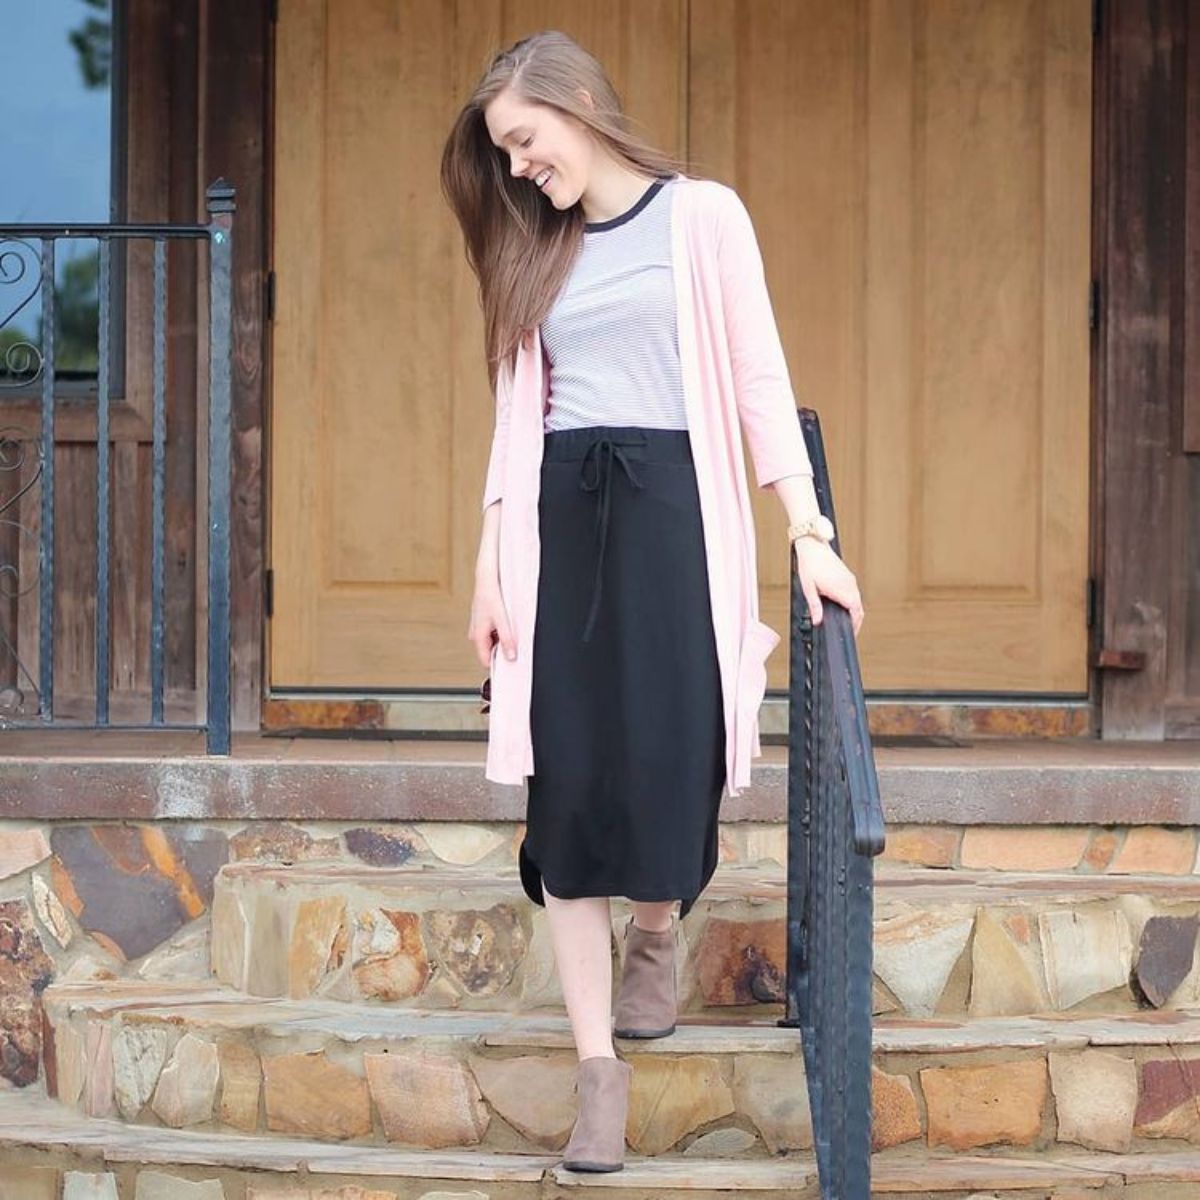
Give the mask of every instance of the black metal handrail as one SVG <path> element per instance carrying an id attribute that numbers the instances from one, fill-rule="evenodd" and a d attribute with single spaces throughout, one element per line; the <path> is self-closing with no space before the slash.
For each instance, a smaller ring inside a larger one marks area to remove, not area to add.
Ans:
<path id="1" fill-rule="evenodd" d="M 779 1024 L 800 1028 L 821 1191 L 824 1200 L 870 1200 L 871 1114 L 873 859 L 884 848 L 885 834 L 852 622 L 846 607 L 822 596 L 823 621 L 814 626 L 797 575 L 792 551 L 790 623 L 786 1012 Z M 809 409 L 797 410 L 814 470 L 814 483 L 820 509 L 837 527 L 827 466 L 817 413 Z"/>
<path id="2" fill-rule="evenodd" d="M 229 754 L 231 735 L 230 666 L 231 374 L 232 296 L 231 281 L 234 187 L 218 179 L 206 191 L 207 224 L 0 224 L 0 284 L 12 284 L 24 276 L 23 247 L 40 261 L 40 285 L 10 310 L 0 309 L 0 330 L 39 293 L 42 316 L 41 346 L 22 341 L 6 353 L 29 367 L 27 387 L 40 381 L 41 419 L 37 441 L 41 495 L 38 553 L 38 662 L 36 682 L 20 660 L 15 643 L 0 626 L 0 642 L 16 662 L 19 676 L 37 690 L 36 723 L 4 718 L 4 726 L 54 725 L 55 489 L 56 346 L 55 250 L 59 242 L 90 238 L 98 242 L 98 313 L 96 569 L 95 596 L 96 675 L 94 724 L 71 723 L 76 728 L 114 727 L 110 714 L 110 454 L 112 243 L 143 239 L 153 243 L 152 474 L 150 728 L 197 729 L 197 725 L 169 724 L 165 718 L 164 581 L 167 242 L 199 240 L 209 247 L 208 548 L 206 743 L 210 754 Z M 18 438 L 0 431 L 0 466 L 22 465 L 24 454 Z M 0 563 L 0 574 L 17 574 L 15 565 Z M 32 485 L 29 480 L 17 490 L 17 499 Z"/>

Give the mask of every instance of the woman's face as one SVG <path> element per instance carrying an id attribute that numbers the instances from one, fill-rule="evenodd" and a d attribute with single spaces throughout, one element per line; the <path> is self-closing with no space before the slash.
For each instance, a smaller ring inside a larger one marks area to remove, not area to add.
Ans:
<path id="1" fill-rule="evenodd" d="M 549 105 L 526 102 L 515 95 L 511 89 L 504 89 L 485 108 L 485 120 L 492 143 L 509 155 L 511 175 L 529 180 L 529 186 L 542 192 L 557 209 L 565 210 L 578 202 L 587 184 L 595 143 L 586 127 L 574 118 Z"/>

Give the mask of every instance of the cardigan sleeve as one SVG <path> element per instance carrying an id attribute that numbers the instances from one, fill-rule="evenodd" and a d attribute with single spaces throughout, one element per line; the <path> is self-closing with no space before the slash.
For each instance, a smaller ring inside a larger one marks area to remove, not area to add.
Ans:
<path id="1" fill-rule="evenodd" d="M 764 487 L 781 477 L 796 474 L 814 474 L 802 432 L 788 368 L 766 284 L 763 260 L 750 214 L 734 189 L 726 187 L 718 227 L 717 250 L 726 333 L 731 357 L 736 403 L 759 486 Z"/>
<path id="2" fill-rule="evenodd" d="M 513 382 L 507 359 L 497 369 L 495 397 L 495 423 L 481 507 L 485 510 L 496 501 L 502 499 L 508 444 Z"/>

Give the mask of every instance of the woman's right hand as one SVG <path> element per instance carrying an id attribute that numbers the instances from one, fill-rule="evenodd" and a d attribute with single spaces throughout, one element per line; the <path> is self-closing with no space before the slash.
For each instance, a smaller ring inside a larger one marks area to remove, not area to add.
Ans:
<path id="1" fill-rule="evenodd" d="M 472 605 L 470 622 L 467 637 L 475 646 L 481 665 L 486 669 L 490 669 L 493 649 L 498 641 L 502 651 L 509 660 L 516 657 L 516 644 L 498 582 L 490 580 L 477 581 Z"/>

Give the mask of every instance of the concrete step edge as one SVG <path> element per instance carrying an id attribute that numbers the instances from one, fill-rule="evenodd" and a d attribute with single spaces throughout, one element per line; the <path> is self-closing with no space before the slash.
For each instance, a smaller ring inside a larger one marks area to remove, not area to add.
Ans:
<path id="1" fill-rule="evenodd" d="M 975 889 L 995 903 L 1013 903 L 1032 898 L 1089 899 L 1114 894 L 1129 895 L 1163 894 L 1200 901 L 1200 875 L 1112 874 L 1087 874 L 1068 872 L 1024 872 L 891 866 L 877 861 L 874 876 L 876 891 L 898 899 L 924 890 L 957 892 Z M 222 866 L 217 875 L 218 883 L 267 883 L 300 886 L 330 884 L 392 887 L 455 888 L 469 885 L 472 891 L 521 892 L 517 866 L 372 867 L 342 859 L 287 864 L 247 860 Z M 743 866 L 719 865 L 700 899 L 742 897 L 747 887 L 786 895 L 786 874 L 782 867 Z"/>
<path id="2" fill-rule="evenodd" d="M 77 1169 L 96 1170 L 97 1158 L 107 1165 L 130 1163 L 155 1167 L 210 1167 L 218 1170 L 335 1176 L 350 1180 L 374 1177 L 541 1183 L 549 1177 L 560 1186 L 689 1190 L 714 1192 L 812 1189 L 816 1184 L 812 1155 L 797 1154 L 747 1161 L 680 1156 L 645 1159 L 629 1154 L 623 1172 L 582 1176 L 559 1167 L 560 1155 L 509 1154 L 486 1151 L 414 1151 L 252 1135 L 220 1136 L 124 1124 L 114 1120 L 83 1117 L 45 1099 L 21 1093 L 0 1094 L 0 1147 L 41 1150 L 73 1158 Z M 1074 1186 L 1090 1189 L 1148 1182 L 1200 1182 L 1200 1151 L 1171 1149 L 1149 1156 L 1059 1152 L 1045 1155 L 956 1155 L 910 1150 L 883 1152 L 872 1157 L 873 1192 L 912 1193 L 989 1189 L 1002 1191 Z"/>
<path id="3" fill-rule="evenodd" d="M 512 1012 L 400 1008 L 315 999 L 258 998 L 213 984 L 103 983 L 53 984 L 44 993 L 43 1002 L 51 1022 L 87 1015 L 100 1019 L 127 1017 L 139 1022 L 162 1021 L 227 1033 L 251 1031 L 270 1036 L 326 1035 L 352 1041 L 467 1040 L 489 1047 L 573 1048 L 569 1021 L 563 1012 L 532 1011 Z M 1200 1044 L 1200 1010 L 1150 1011 L 1103 1015 L 1042 1014 L 1017 1017 L 961 1018 L 875 1018 L 872 1043 L 877 1054 L 953 1054 L 978 1050 L 1064 1050 L 1095 1046 L 1176 1046 Z M 800 1031 L 763 1018 L 734 1020 L 682 1013 L 674 1035 L 654 1040 L 618 1039 L 626 1053 L 797 1053 L 801 1046 Z"/>

